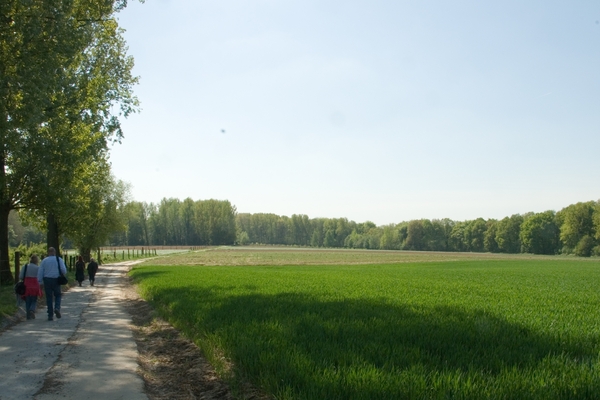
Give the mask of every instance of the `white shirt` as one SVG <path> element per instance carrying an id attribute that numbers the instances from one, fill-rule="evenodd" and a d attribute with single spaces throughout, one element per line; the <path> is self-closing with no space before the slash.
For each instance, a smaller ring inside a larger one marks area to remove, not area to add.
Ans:
<path id="1" fill-rule="evenodd" d="M 43 278 L 58 278 L 60 275 L 59 271 L 59 267 L 56 256 L 49 256 L 43 259 L 39 267 L 37 276 L 39 284 L 43 284 Z M 60 269 L 64 276 L 67 272 L 66 267 L 62 258 L 58 258 L 60 261 Z"/>

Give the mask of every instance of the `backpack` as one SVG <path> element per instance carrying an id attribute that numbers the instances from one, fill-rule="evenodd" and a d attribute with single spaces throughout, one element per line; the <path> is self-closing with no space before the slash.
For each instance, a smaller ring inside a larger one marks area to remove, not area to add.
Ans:
<path id="1" fill-rule="evenodd" d="M 26 287 L 24 281 L 19 281 L 14 285 L 15 294 L 20 295 L 24 295 L 26 291 Z M 24 278 L 26 276 L 27 268 L 28 264 L 26 264 L 25 269 L 23 274 Z"/>

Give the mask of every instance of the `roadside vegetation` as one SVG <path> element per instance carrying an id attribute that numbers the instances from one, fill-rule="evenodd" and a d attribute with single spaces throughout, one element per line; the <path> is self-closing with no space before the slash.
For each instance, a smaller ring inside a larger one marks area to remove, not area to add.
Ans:
<path id="1" fill-rule="evenodd" d="M 143 297 L 152 303 L 161 316 L 194 340 L 221 374 L 235 383 L 248 381 L 279 399 L 343 398 L 347 399 L 478 398 L 531 398 L 536 399 L 595 398 L 600 388 L 600 309 L 600 263 L 594 259 L 552 258 L 496 255 L 479 258 L 469 254 L 430 255 L 426 253 L 286 250 L 282 251 L 240 251 L 221 249 L 158 258 L 134 268 L 131 273 Z M 362 264 L 362 253 L 370 253 L 373 263 Z M 256 264 L 244 266 L 239 261 L 251 259 L 256 252 Z"/>

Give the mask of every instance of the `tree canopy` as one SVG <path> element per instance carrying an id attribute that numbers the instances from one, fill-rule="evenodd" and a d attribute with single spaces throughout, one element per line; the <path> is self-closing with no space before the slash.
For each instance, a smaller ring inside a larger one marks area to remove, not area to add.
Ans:
<path id="1" fill-rule="evenodd" d="M 35 213 L 55 214 L 54 222 L 60 223 L 61 209 L 73 200 L 71 196 L 82 177 L 77 174 L 83 164 L 89 164 L 95 157 L 104 158 L 108 142 L 122 138 L 119 120 L 137 109 L 137 100 L 131 93 L 137 79 L 131 75 L 133 60 L 125 54 L 127 49 L 114 14 L 127 5 L 127 1 L 57 0 L 7 0 L 0 3 L 0 102 L 0 280 L 9 282 L 12 278 L 8 261 L 8 215 L 11 210 L 25 208 Z"/>

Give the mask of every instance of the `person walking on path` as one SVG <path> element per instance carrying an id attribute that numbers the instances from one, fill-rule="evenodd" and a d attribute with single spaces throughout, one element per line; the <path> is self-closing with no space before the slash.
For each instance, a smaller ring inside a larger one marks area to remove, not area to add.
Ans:
<path id="1" fill-rule="evenodd" d="M 39 261 L 39 257 L 34 253 L 30 258 L 30 262 L 21 269 L 20 275 L 20 279 L 24 281 L 26 290 L 22 297 L 25 301 L 27 319 L 35 319 L 35 315 L 38 297 L 41 297 L 42 293 L 38 279 Z"/>
<path id="2" fill-rule="evenodd" d="M 58 278 L 61 274 L 66 275 L 67 273 L 66 267 L 62 258 L 58 257 L 54 248 L 50 247 L 48 250 L 48 257 L 44 258 L 39 266 L 38 275 L 38 281 L 44 288 L 46 297 L 48 317 L 48 321 L 52 321 L 54 313 L 57 318 L 61 318 L 61 298 L 62 296 L 60 284 L 58 282 Z"/>
<path id="3" fill-rule="evenodd" d="M 84 282 L 85 276 L 84 278 L 85 263 L 82 256 L 79 256 L 75 266 L 76 271 L 75 272 L 75 277 L 76 281 L 78 281 L 80 288 L 82 285 L 83 280 Z"/>
<path id="4" fill-rule="evenodd" d="M 95 258 L 91 258 L 87 268 L 89 279 L 91 286 L 94 286 L 95 276 L 98 270 L 98 263 L 93 259 Z"/>
<path id="5" fill-rule="evenodd" d="M 36 320 L 24 321 L 0 331 L 0 396 L 2 400 L 17 399 L 55 400 L 76 399 L 108 399 L 149 400 L 144 391 L 144 382 L 138 372 L 137 360 L 139 356 L 132 332 L 131 316 L 127 310 L 128 286 L 127 271 L 139 260 L 114 265 L 103 265 L 103 271 L 99 271 L 98 278 L 102 280 L 102 285 L 94 290 L 70 290 L 64 294 L 62 309 L 64 315 L 59 324 Z M 109 272 L 102 277 L 104 271 Z"/>

